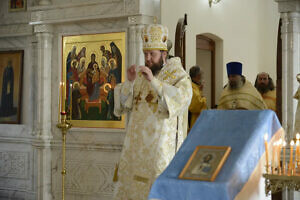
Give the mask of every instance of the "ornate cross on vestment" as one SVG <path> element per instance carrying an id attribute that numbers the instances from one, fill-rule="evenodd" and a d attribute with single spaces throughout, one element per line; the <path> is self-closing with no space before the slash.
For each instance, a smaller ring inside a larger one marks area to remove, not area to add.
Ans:
<path id="1" fill-rule="evenodd" d="M 173 70 L 172 72 L 166 71 L 164 73 L 166 76 L 162 79 L 165 80 L 170 77 L 170 78 L 174 79 L 177 77 L 173 74 L 175 74 L 177 70 Z"/>
<path id="2" fill-rule="evenodd" d="M 135 101 L 136 106 L 141 99 L 141 92 L 139 92 L 139 93 L 135 98 L 134 97 Z"/>

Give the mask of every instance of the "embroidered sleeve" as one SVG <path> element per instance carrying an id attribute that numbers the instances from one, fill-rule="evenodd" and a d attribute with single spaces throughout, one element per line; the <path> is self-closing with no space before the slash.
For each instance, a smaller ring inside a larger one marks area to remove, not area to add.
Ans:
<path id="1" fill-rule="evenodd" d="M 114 90 L 114 113 L 116 116 L 120 116 L 125 113 L 131 110 L 132 109 L 133 93 L 133 88 L 134 82 L 126 81 L 125 82 L 117 85 Z"/>
<path id="2" fill-rule="evenodd" d="M 183 76 L 175 85 L 171 85 L 166 82 L 158 80 L 159 79 L 154 78 L 151 82 L 152 86 L 154 87 L 157 92 L 159 97 L 158 104 L 158 111 L 162 114 L 163 118 L 169 118 L 175 116 L 181 115 L 185 109 L 186 110 L 187 110 L 191 100 L 192 96 L 192 90 L 190 78 L 187 76 Z"/>

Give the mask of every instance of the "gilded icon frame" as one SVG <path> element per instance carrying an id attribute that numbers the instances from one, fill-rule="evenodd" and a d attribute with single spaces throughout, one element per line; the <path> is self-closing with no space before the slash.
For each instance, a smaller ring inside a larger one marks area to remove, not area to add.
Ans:
<path id="1" fill-rule="evenodd" d="M 113 110 L 114 99 L 113 94 L 115 85 L 124 81 L 125 73 L 125 60 L 126 56 L 125 52 L 126 48 L 125 32 L 115 32 L 113 33 L 104 33 L 80 35 L 63 36 L 62 41 L 62 71 L 60 99 L 60 112 L 65 112 L 73 127 L 117 128 L 125 128 L 125 121 L 124 116 L 118 117 L 114 115 Z"/>
<path id="2" fill-rule="evenodd" d="M 21 113 L 22 109 L 21 105 L 22 99 L 22 85 L 23 73 L 24 51 L 22 50 L 15 50 L 11 51 L 0 51 L 0 124 L 20 124 Z"/>
<path id="3" fill-rule="evenodd" d="M 200 180 L 205 181 L 214 181 L 215 179 L 222 167 L 228 157 L 231 150 L 231 147 L 227 146 L 197 146 L 187 162 L 184 167 L 179 176 L 180 179 Z"/>
<path id="4" fill-rule="evenodd" d="M 9 0 L 8 5 L 9 8 L 8 8 L 10 12 L 21 11 L 25 11 L 26 9 L 27 0 Z"/>

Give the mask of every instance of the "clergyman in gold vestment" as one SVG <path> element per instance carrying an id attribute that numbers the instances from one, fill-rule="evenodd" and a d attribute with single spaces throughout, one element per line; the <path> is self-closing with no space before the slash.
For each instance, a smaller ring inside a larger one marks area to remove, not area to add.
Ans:
<path id="1" fill-rule="evenodd" d="M 272 78 L 269 75 L 269 74 L 265 72 L 262 72 L 257 75 L 255 83 L 255 87 L 260 93 L 268 108 L 276 112 L 276 89 L 273 82 Z"/>
<path id="2" fill-rule="evenodd" d="M 248 81 L 246 79 L 242 74 L 242 63 L 238 62 L 231 62 L 227 63 L 228 85 L 223 89 L 218 105 L 218 109 L 231 109 L 235 110 L 236 109 L 253 110 L 268 109 L 260 94 L 252 84 Z"/>
<path id="3" fill-rule="evenodd" d="M 202 80 L 202 74 L 203 74 L 199 66 L 195 66 L 191 67 L 189 73 L 192 80 L 192 84 L 193 94 L 190 106 L 189 107 L 189 118 L 190 122 L 189 126 L 190 130 L 194 124 L 202 111 L 203 110 L 207 109 L 206 97 L 202 96 L 202 91 L 203 87 Z"/>
<path id="4" fill-rule="evenodd" d="M 130 112 L 130 115 L 118 170 L 118 180 L 114 196 L 114 200 L 146 200 L 152 184 L 168 165 L 186 136 L 187 124 L 187 112 L 192 96 L 192 92 L 191 81 L 188 74 L 183 69 L 180 59 L 175 57 L 167 60 L 167 47 L 168 31 L 166 27 L 156 24 L 146 25 L 142 32 L 143 48 L 145 59 L 145 66 L 140 66 L 132 65 L 127 71 L 127 80 L 115 88 L 115 105 L 114 112 L 117 117 L 126 112 Z"/>

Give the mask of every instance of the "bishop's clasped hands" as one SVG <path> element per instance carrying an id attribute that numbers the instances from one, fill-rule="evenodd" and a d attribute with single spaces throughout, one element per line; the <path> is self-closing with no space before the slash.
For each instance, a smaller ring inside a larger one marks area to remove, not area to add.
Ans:
<path id="1" fill-rule="evenodd" d="M 131 65 L 127 70 L 127 79 L 130 81 L 134 81 L 136 77 L 136 74 L 139 72 L 141 72 L 144 77 L 149 81 L 151 81 L 153 78 L 153 74 L 152 72 L 148 67 L 144 66 L 138 66 L 134 64 L 135 65 Z"/>

